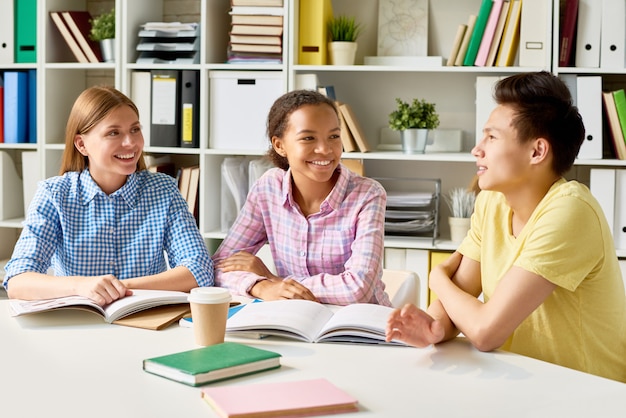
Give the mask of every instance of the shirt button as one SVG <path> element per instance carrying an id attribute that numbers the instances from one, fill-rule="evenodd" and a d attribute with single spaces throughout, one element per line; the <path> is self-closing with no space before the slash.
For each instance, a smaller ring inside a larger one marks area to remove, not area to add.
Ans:
<path id="1" fill-rule="evenodd" d="M 306 254 L 306 252 L 305 251 L 301 251 L 300 254 L 300 256 L 304 257 Z"/>
<path id="2" fill-rule="evenodd" d="M 110 234 L 115 234 L 115 228 L 111 227 L 113 228 L 110 228 Z"/>

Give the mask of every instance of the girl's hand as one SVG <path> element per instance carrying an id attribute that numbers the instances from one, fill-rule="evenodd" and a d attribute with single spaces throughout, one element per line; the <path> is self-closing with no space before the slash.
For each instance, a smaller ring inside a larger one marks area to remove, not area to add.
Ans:
<path id="1" fill-rule="evenodd" d="M 255 297 L 264 300 L 297 299 L 311 300 L 312 301 L 318 302 L 318 300 L 312 292 L 298 281 L 289 278 L 287 279 L 276 279 L 262 280 L 256 283 L 250 290 L 250 294 Z"/>
<path id="2" fill-rule="evenodd" d="M 260 258 L 248 252 L 241 251 L 230 256 L 220 261 L 216 266 L 224 272 L 241 271 L 247 271 L 269 279 L 278 278 L 272 274 Z"/>

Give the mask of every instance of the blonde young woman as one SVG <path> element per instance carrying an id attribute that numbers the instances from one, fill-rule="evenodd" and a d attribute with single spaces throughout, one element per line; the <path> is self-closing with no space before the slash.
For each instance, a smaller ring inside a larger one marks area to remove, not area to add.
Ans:
<path id="1" fill-rule="evenodd" d="M 28 210 L 23 230 L 6 269 L 4 285 L 10 298 L 41 299 L 73 295 L 87 296 L 102 306 L 130 294 L 133 289 L 155 289 L 187 291 L 194 287 L 213 285 L 213 270 L 212 261 L 194 220 L 173 179 L 166 174 L 147 172 L 143 158 L 144 141 L 137 108 L 131 100 L 116 89 L 108 87 L 91 87 L 82 92 L 74 103 L 66 127 L 65 148 L 59 175 L 41 182 Z"/>

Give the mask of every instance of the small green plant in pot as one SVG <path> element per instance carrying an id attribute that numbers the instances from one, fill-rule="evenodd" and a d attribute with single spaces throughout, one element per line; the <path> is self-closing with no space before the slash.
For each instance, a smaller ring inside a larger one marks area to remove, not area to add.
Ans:
<path id="1" fill-rule="evenodd" d="M 339 16 L 328 19 L 327 26 L 330 42 L 328 43 L 330 63 L 334 65 L 353 65 L 355 60 L 356 52 L 358 45 L 356 41 L 361 32 L 362 27 L 353 17 L 343 16 Z"/>
<path id="2" fill-rule="evenodd" d="M 406 102 L 396 97 L 397 108 L 389 114 L 389 128 L 401 132 L 403 151 L 406 153 L 424 153 L 426 145 L 429 130 L 435 129 L 440 125 L 439 117 L 434 103 L 427 102 L 423 99 L 413 99 L 411 103 Z"/>
<path id="3" fill-rule="evenodd" d="M 90 20 L 91 26 L 89 35 L 90 39 L 100 43 L 103 58 L 105 62 L 114 62 L 114 53 L 115 23 L 115 11 L 113 8 L 110 12 L 102 14 Z"/>

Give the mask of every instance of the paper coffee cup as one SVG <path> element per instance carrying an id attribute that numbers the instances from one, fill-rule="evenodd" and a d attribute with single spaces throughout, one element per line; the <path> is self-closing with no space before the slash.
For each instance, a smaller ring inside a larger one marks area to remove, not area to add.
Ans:
<path id="1" fill-rule="evenodd" d="M 197 345 L 205 346 L 223 343 L 225 335 L 226 323 L 231 295 L 227 289 L 218 287 L 201 287 L 192 289 L 187 299 L 190 303 L 195 341 Z"/>

